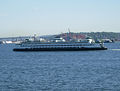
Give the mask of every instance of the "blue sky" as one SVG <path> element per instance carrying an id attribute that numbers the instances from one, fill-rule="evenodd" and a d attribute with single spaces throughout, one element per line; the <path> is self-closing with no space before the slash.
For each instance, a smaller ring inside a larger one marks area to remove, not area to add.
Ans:
<path id="1" fill-rule="evenodd" d="M 120 0 L 0 0 L 0 37 L 22 36 L 27 35 L 33 35 L 35 34 L 40 35 L 55 34 L 63 32 L 68 32 L 68 30 L 66 29 L 70 28 L 71 32 L 99 32 L 103 31 L 110 32 L 120 32 Z"/>

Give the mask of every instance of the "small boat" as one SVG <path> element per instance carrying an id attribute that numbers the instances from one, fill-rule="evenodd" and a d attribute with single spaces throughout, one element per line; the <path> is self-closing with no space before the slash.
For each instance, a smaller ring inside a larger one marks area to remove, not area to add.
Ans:
<path id="1" fill-rule="evenodd" d="M 4 41 L 0 41 L 0 44 L 5 44 L 5 42 Z"/>

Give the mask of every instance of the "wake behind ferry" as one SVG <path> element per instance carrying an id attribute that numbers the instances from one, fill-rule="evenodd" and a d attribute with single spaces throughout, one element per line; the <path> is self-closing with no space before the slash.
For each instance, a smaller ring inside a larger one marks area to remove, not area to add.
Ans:
<path id="1" fill-rule="evenodd" d="M 34 40 L 30 40 L 28 39 L 16 46 L 18 46 L 18 47 L 13 49 L 13 51 L 88 51 L 92 50 L 90 51 L 95 50 L 108 50 L 106 49 L 108 48 L 104 47 L 103 43 L 96 44 L 92 39 L 82 39 L 78 41 L 64 41 L 66 40 L 60 37 L 56 37 L 53 39 L 49 41 L 45 41 L 44 39 L 37 40 L 35 36 L 33 39 Z"/>

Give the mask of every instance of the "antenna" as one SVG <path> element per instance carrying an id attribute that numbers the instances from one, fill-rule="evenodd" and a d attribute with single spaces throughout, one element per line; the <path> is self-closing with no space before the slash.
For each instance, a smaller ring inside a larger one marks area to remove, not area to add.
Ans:
<path id="1" fill-rule="evenodd" d="M 68 28 L 68 32 L 70 33 L 70 28 Z"/>
<path id="2" fill-rule="evenodd" d="M 71 35 L 70 28 L 68 28 L 69 34 L 68 36 L 70 37 L 68 37 L 70 41 Z"/>

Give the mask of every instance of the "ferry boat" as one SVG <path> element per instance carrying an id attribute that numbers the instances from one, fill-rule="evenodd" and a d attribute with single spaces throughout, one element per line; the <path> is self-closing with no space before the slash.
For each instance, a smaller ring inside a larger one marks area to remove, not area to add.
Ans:
<path id="1" fill-rule="evenodd" d="M 34 41 L 30 41 L 28 40 L 24 42 L 22 42 L 22 43 L 17 46 L 19 46 L 18 48 L 14 48 L 13 51 L 88 51 L 92 50 L 90 51 L 95 50 L 107 50 L 107 48 L 103 46 L 105 45 L 101 44 L 103 43 L 97 44 L 91 41 L 93 40 L 89 39 L 86 39 L 75 42 L 69 41 L 70 42 L 63 40 L 65 39 L 59 38 L 55 38 L 57 39 L 53 39 L 53 40 L 48 42 L 47 40 L 47 42 L 43 42 L 37 41 L 34 39 Z"/>

